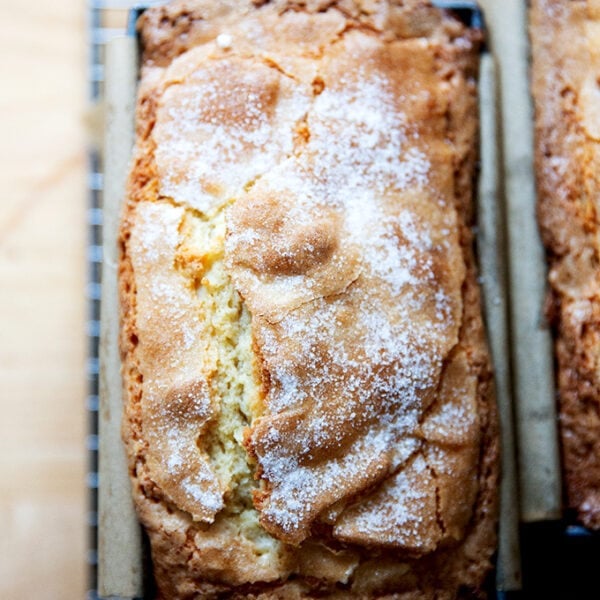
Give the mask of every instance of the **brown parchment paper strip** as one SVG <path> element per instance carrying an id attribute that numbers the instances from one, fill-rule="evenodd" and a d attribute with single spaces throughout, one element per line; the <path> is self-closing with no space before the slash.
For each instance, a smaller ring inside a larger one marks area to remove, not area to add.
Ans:
<path id="1" fill-rule="evenodd" d="M 142 548 L 141 531 L 134 509 L 124 447 L 121 437 L 121 424 L 123 407 L 120 358 L 119 353 L 119 311 L 117 285 L 117 270 L 118 260 L 117 235 L 121 204 L 125 193 L 125 184 L 134 137 L 134 119 L 137 73 L 137 43 L 135 37 L 113 39 L 107 46 L 105 100 L 106 104 L 104 152 L 103 251 L 100 346 L 100 359 L 99 468 L 98 589 L 100 596 L 127 598 L 143 597 Z"/>
<path id="2" fill-rule="evenodd" d="M 480 62 L 479 97 L 480 109 L 480 158 L 481 164 L 478 191 L 477 248 L 480 265 L 485 316 L 490 347 L 494 364 L 496 395 L 499 409 L 501 430 L 502 473 L 500 499 L 499 546 L 497 563 L 496 584 L 498 591 L 508 592 L 521 589 L 521 567 L 519 543 L 519 513 L 517 475 L 515 457 L 508 331 L 507 278 L 505 259 L 505 221 L 499 180 L 498 123 L 496 72 L 494 61 L 490 53 L 483 53 Z"/>
<path id="3" fill-rule="evenodd" d="M 528 522 L 559 518 L 561 514 L 561 489 L 551 335 L 543 313 L 546 279 L 545 254 L 540 240 L 535 214 L 535 191 L 533 171 L 533 112 L 529 86 L 529 48 L 527 32 L 527 3 L 522 0 L 483 0 L 492 48 L 498 62 L 502 121 L 503 176 L 506 201 L 511 334 L 511 344 L 519 470 L 521 520 Z"/>

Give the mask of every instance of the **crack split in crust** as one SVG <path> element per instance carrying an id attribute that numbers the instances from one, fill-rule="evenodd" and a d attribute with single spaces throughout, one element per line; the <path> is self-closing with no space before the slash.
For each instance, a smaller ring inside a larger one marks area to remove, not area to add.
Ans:
<path id="1" fill-rule="evenodd" d="M 496 418 L 471 250 L 470 223 L 476 125 L 474 89 L 476 42 L 462 26 L 419 2 L 406 4 L 340 2 L 321 12 L 291 3 L 272 3 L 241 18 L 234 12 L 210 15 L 215 3 L 180 2 L 147 13 L 141 26 L 146 48 L 138 111 L 138 142 L 122 229 L 123 352 L 129 401 L 124 425 L 137 507 L 151 540 L 156 580 L 164 597 L 266 597 L 381 597 L 391 593 L 410 593 L 414 597 L 479 595 L 494 547 L 497 473 Z M 178 459 L 171 447 L 153 443 L 153 432 L 167 423 L 178 429 L 198 426 L 196 497 L 205 511 L 186 508 Z M 177 421 L 187 395 L 174 391 L 170 418 L 158 420 L 151 394 L 166 395 L 184 384 L 196 392 L 197 425 Z M 233 38 L 232 46 L 210 42 L 223 31 Z M 318 367 L 330 369 L 327 379 L 313 377 Z M 400 297 L 405 303 L 402 315 L 393 306 Z M 173 36 L 185 22 L 187 38 Z M 258 490 L 253 471 L 263 476 Z"/>

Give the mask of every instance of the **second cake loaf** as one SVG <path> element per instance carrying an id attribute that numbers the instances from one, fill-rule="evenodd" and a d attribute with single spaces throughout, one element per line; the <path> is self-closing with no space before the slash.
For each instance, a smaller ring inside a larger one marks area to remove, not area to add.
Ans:
<path id="1" fill-rule="evenodd" d="M 577 512 L 582 523 L 591 528 L 600 528 L 600 260 L 598 238 L 598 200 L 600 189 L 600 6 L 597 1 L 571 2 L 564 0 L 534 0 L 531 12 L 531 31 L 533 51 L 533 91 L 536 113 L 536 168 L 539 200 L 538 211 L 542 235 L 548 252 L 550 292 L 549 314 L 556 331 L 557 384 L 559 396 L 559 412 L 564 471 L 568 505 Z"/>

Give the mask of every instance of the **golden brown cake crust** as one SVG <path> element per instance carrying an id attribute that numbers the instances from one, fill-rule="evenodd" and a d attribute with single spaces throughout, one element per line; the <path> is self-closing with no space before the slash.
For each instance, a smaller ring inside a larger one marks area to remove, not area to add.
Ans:
<path id="1" fill-rule="evenodd" d="M 424 2 L 219 2 L 182 0 L 146 12 L 139 25 L 145 50 L 137 113 L 137 142 L 121 229 L 122 351 L 127 402 L 123 428 L 138 513 L 150 537 L 156 582 L 163 598 L 440 598 L 481 597 L 495 546 L 498 473 L 497 420 L 472 250 L 472 186 L 475 159 L 477 34 Z"/>
<path id="2" fill-rule="evenodd" d="M 597 78 L 600 64 L 600 4 L 596 1 L 580 2 L 537 0 L 531 4 L 531 32 L 533 47 L 533 90 L 536 112 L 536 163 L 539 220 L 548 255 L 550 291 L 549 314 L 555 328 L 559 413 L 565 483 L 568 506 L 576 510 L 582 523 L 591 528 L 600 528 L 600 283 L 597 200 L 600 187 L 600 97 Z"/>

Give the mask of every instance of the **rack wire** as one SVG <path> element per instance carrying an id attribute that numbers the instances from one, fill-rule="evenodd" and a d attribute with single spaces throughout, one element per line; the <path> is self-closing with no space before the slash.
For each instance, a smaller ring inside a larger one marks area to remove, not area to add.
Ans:
<path id="1" fill-rule="evenodd" d="M 97 575 L 98 509 L 98 422 L 99 400 L 99 346 L 102 250 L 102 200 L 104 179 L 101 151 L 98 143 L 91 143 L 88 153 L 88 206 L 87 213 L 88 235 L 88 275 L 86 288 L 88 304 L 87 336 L 89 340 L 87 365 L 88 391 L 86 402 L 89 423 L 86 444 L 89 457 L 88 462 L 87 485 L 89 493 L 87 558 L 88 570 L 88 583 L 87 600 L 98 600 Z M 87 0 L 88 35 L 88 74 L 89 98 L 92 106 L 101 111 L 104 95 L 104 65 L 106 44 L 112 39 L 126 33 L 129 10 L 136 4 L 135 0 Z"/>

